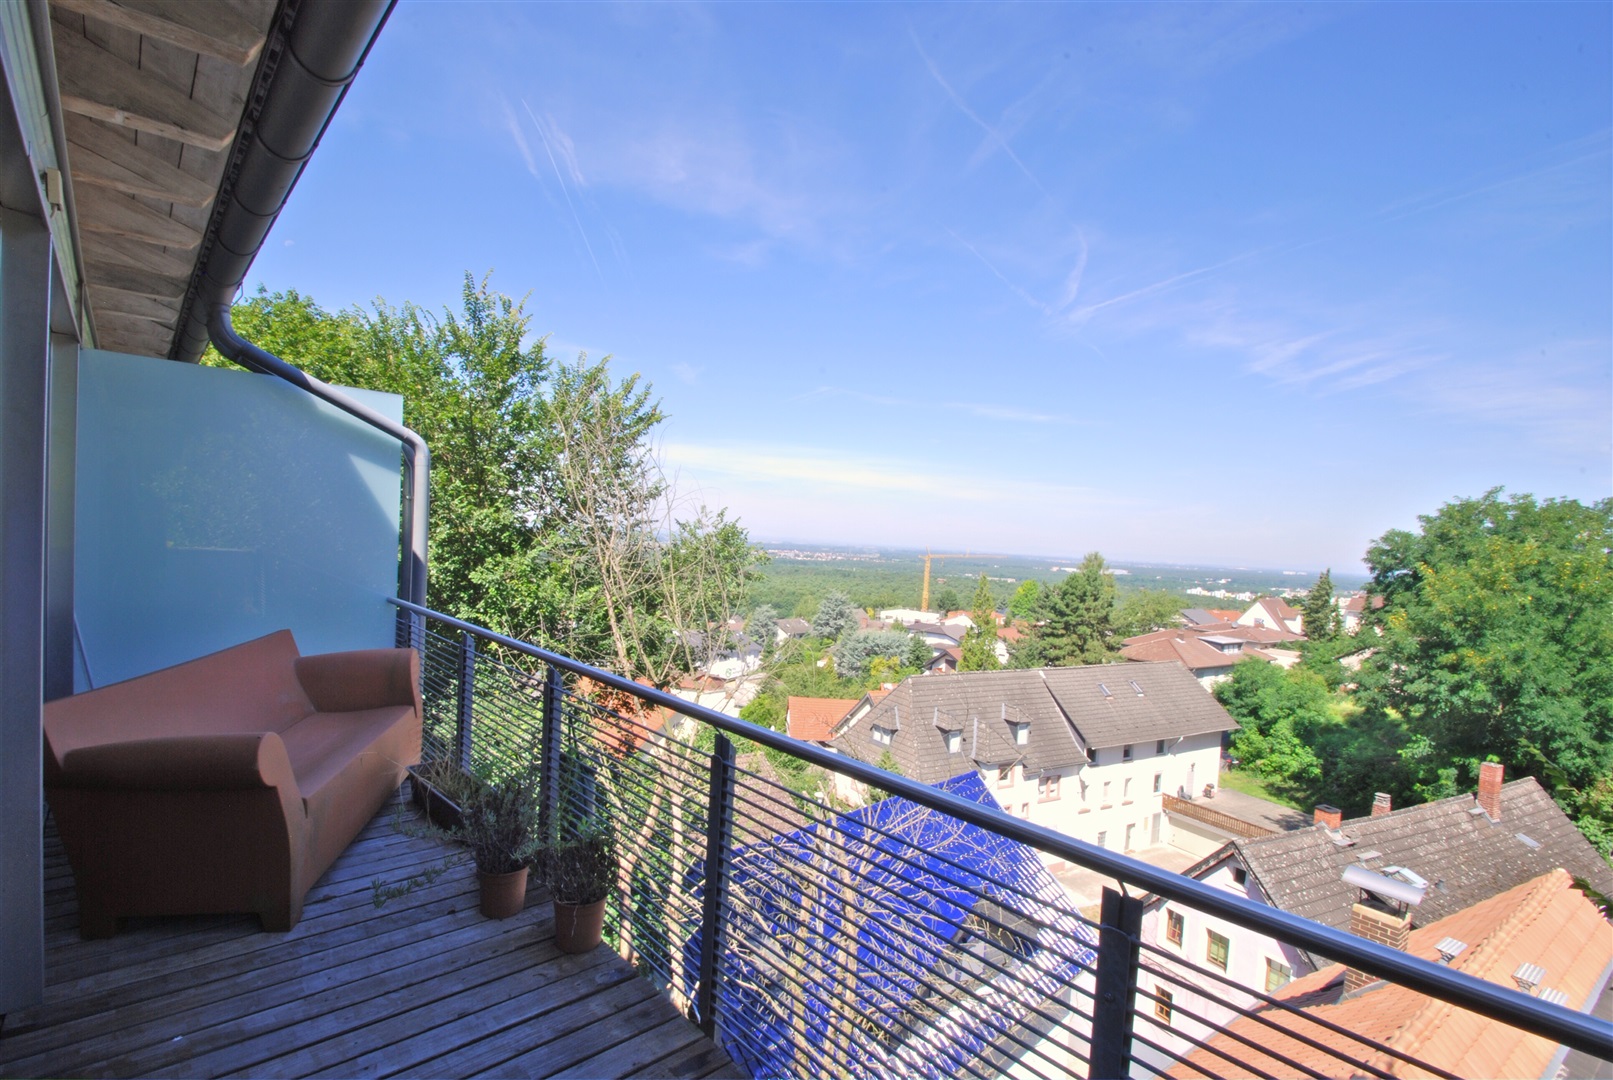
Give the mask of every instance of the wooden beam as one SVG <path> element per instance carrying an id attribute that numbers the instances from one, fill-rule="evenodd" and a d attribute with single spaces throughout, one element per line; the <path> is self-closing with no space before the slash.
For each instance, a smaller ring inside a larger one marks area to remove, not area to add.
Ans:
<path id="1" fill-rule="evenodd" d="M 255 60 L 266 37 L 228 5 L 221 3 L 200 3 L 195 0 L 52 0 L 52 5 L 140 33 L 198 53 L 215 57 L 238 66 L 246 66 Z"/>
<path id="2" fill-rule="evenodd" d="M 194 207 L 205 207 L 211 204 L 216 193 L 215 188 L 175 167 L 156 155 L 122 138 L 110 128 L 86 117 L 68 114 L 64 118 L 70 150 L 71 171 L 74 182 L 110 188 L 114 190 Z"/>
<path id="3" fill-rule="evenodd" d="M 93 284 L 90 288 L 91 301 L 98 320 L 111 313 L 144 319 L 172 330 L 178 320 L 178 300 L 163 302 L 146 296 Z"/>
<path id="4" fill-rule="evenodd" d="M 232 143 L 237 124 L 87 40 L 61 27 L 53 33 L 63 109 L 67 111 L 210 150 L 223 150 Z"/>
<path id="5" fill-rule="evenodd" d="M 92 258 L 87 258 L 85 277 L 91 287 L 102 286 L 124 292 L 156 299 L 177 302 L 184 296 L 188 284 L 185 279 L 121 265 L 100 262 Z"/>
<path id="6" fill-rule="evenodd" d="M 149 208 L 132 197 L 93 186 L 88 186 L 74 192 L 81 230 L 105 233 L 171 248 L 190 250 L 198 247 L 202 239 L 202 233 Z"/>
<path id="7" fill-rule="evenodd" d="M 194 269 L 195 257 L 190 253 L 169 250 L 143 242 L 105 233 L 97 233 L 83 229 L 81 233 L 81 242 L 87 261 L 129 268 L 135 271 L 188 281 Z"/>

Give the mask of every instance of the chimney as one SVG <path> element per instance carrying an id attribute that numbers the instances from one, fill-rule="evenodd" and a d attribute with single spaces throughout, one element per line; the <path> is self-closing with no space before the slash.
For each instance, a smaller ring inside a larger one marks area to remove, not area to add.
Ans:
<path id="1" fill-rule="evenodd" d="M 1351 910 L 1350 931 L 1358 937 L 1405 952 L 1411 929 L 1412 917 L 1409 909 L 1399 912 L 1373 899 L 1364 899 L 1354 904 Z M 1345 974 L 1344 993 L 1348 995 L 1380 980 L 1376 977 L 1350 967 Z"/>
<path id="2" fill-rule="evenodd" d="M 1504 765 L 1493 762 L 1485 762 L 1480 765 L 1477 795 L 1477 803 L 1485 812 L 1493 823 L 1501 819 L 1501 791 L 1504 779 Z"/>
<path id="3" fill-rule="evenodd" d="M 1313 824 L 1324 825 L 1333 830 L 1338 830 L 1342 824 L 1342 812 L 1339 808 L 1326 804 L 1317 804 L 1314 809 Z"/>
<path id="4" fill-rule="evenodd" d="M 1376 817 L 1385 815 L 1391 812 L 1391 796 L 1387 793 L 1377 792 L 1371 810 L 1371 816 Z"/>

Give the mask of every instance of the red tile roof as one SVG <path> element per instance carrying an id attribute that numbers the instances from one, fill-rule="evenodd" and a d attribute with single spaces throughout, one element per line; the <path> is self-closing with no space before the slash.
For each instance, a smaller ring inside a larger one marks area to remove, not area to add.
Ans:
<path id="1" fill-rule="evenodd" d="M 1239 1036 L 1327 1077 L 1353 1077 L 1362 1071 L 1335 1055 L 1348 1054 L 1392 1076 L 1423 1077 L 1432 1074 L 1302 1018 L 1305 1013 L 1463 1077 L 1541 1077 L 1558 1049 L 1553 1042 L 1394 984 L 1375 983 L 1346 998 L 1342 991 L 1344 966 L 1334 964 L 1295 981 L 1274 996 L 1301 1008 L 1301 1017 L 1272 1007 L 1260 1011 L 1263 1020 L 1322 1044 L 1321 1050 L 1250 1018 L 1239 1018 L 1208 1044 L 1233 1058 L 1245 1069 L 1283 1077 L 1296 1075 L 1296 1069 L 1233 1037 Z M 1564 991 L 1568 1009 L 1586 1010 L 1613 955 L 1613 935 L 1595 905 L 1575 888 L 1568 873 L 1560 868 L 1411 932 L 1407 952 L 1438 962 L 1437 943 L 1448 936 L 1468 944 L 1448 966 L 1471 976 L 1513 988 L 1512 973 L 1523 963 L 1539 964 L 1546 972 L 1541 987 Z M 1173 1078 L 1225 1075 L 1225 1059 L 1201 1048 L 1169 1072 Z"/>
<path id="2" fill-rule="evenodd" d="M 1247 658 L 1243 653 L 1224 653 L 1193 636 L 1185 634 L 1179 638 L 1172 631 L 1162 631 L 1152 635 L 1144 635 L 1145 640 L 1132 639 L 1120 649 L 1121 655 L 1127 660 L 1145 662 L 1178 661 L 1195 673 L 1206 670 L 1229 667 Z"/>
<path id="3" fill-rule="evenodd" d="M 856 706 L 860 699 L 843 699 L 789 696 L 787 704 L 786 733 L 790 736 L 804 741 L 828 742 L 833 727 Z"/>

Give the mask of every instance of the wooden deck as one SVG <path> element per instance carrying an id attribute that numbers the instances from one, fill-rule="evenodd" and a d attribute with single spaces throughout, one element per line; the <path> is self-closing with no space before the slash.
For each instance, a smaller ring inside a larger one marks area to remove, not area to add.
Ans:
<path id="1" fill-rule="evenodd" d="M 309 893 L 302 922 L 288 934 L 264 933 L 254 916 L 129 920 L 113 940 L 80 940 L 70 871 L 54 835 L 46 837 L 47 990 L 43 1006 L 8 1016 L 0 1033 L 0 1075 L 11 1077 L 91 1076 L 415 1077 L 672 1077 L 743 1076 L 727 1057 L 605 945 L 586 956 L 563 956 L 553 946 L 550 906 L 535 889 L 522 916 L 499 922 L 479 916 L 473 870 L 457 864 L 427 886 L 375 908 L 371 881 L 398 882 L 442 862 L 446 848 L 398 834 L 385 810 Z"/>

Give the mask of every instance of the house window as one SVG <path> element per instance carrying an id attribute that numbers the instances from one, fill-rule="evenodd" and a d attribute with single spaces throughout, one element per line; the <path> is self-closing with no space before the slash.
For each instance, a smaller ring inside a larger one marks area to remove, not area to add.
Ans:
<path id="1" fill-rule="evenodd" d="M 1028 820 L 1029 816 L 1029 803 L 1022 803 L 1020 807 L 1020 817 Z"/>
<path id="2" fill-rule="evenodd" d="M 1013 769 L 1012 765 L 1005 765 L 999 767 L 997 771 L 997 783 L 999 787 L 1006 787 L 1011 786 Z"/>
<path id="3" fill-rule="evenodd" d="M 954 754 L 960 752 L 961 748 L 961 732 L 957 731 L 950 731 L 945 733 L 947 752 Z"/>
<path id="4" fill-rule="evenodd" d="M 1122 798 L 1129 798 L 1129 789 L 1131 781 L 1130 777 L 1123 780 Z"/>
<path id="5" fill-rule="evenodd" d="M 1131 744 L 1125 744 L 1122 749 L 1122 760 L 1127 761 L 1131 760 L 1133 755 L 1133 749 Z"/>
<path id="6" fill-rule="evenodd" d="M 1185 925 L 1185 917 L 1177 911 L 1167 911 L 1166 922 L 1166 938 L 1169 943 L 1180 946 L 1183 940 Z"/>
<path id="7" fill-rule="evenodd" d="M 1089 749 L 1087 753 L 1089 764 L 1096 765 L 1099 763 L 1099 751 L 1096 749 Z"/>
<path id="8" fill-rule="evenodd" d="M 1289 983 L 1292 978 L 1291 966 L 1267 957 L 1266 962 L 1266 979 L 1265 988 L 1267 993 L 1273 993 Z"/>
<path id="9" fill-rule="evenodd" d="M 1162 773 L 1155 773 L 1153 777 L 1153 785 L 1152 790 L 1154 794 L 1160 794 L 1162 791 Z"/>
<path id="10" fill-rule="evenodd" d="M 892 739 L 892 733 L 889 729 L 876 725 L 871 727 L 870 735 L 873 742 L 885 746 L 890 746 Z"/>
<path id="11" fill-rule="evenodd" d="M 1014 740 L 1016 745 L 1025 746 L 1028 742 L 1029 723 L 1017 723 L 1014 727 Z"/>
<path id="12" fill-rule="evenodd" d="M 1038 795 L 1040 800 L 1045 801 L 1055 800 L 1059 798 L 1059 774 L 1050 774 L 1038 777 Z"/>
<path id="13" fill-rule="evenodd" d="M 1101 831 L 1097 834 L 1096 845 L 1102 848 L 1107 848 L 1107 830 Z"/>
<path id="14" fill-rule="evenodd" d="M 1156 754 L 1164 754 L 1166 751 L 1166 740 L 1161 739 L 1156 741 Z"/>
<path id="15" fill-rule="evenodd" d="M 1234 883 L 1240 887 L 1246 885 L 1247 879 L 1247 870 L 1241 867 L 1233 867 L 1231 870 L 1231 876 Z"/>
<path id="16" fill-rule="evenodd" d="M 1134 824 L 1128 824 L 1125 828 L 1125 843 L 1122 851 L 1129 852 L 1133 850 Z"/>
<path id="17" fill-rule="evenodd" d="M 1173 995 L 1169 990 L 1156 984 L 1155 991 L 1156 1000 L 1154 1009 L 1156 1018 L 1167 1025 L 1171 1024 Z"/>
<path id="18" fill-rule="evenodd" d="M 1111 781 L 1105 780 L 1102 787 L 1102 798 L 1104 803 L 1108 803 L 1110 799 L 1111 785 Z"/>
<path id="19" fill-rule="evenodd" d="M 1229 949 L 1229 938 L 1212 931 L 1207 931 L 1207 943 L 1206 958 L 1207 962 L 1225 971 L 1228 967 Z"/>

